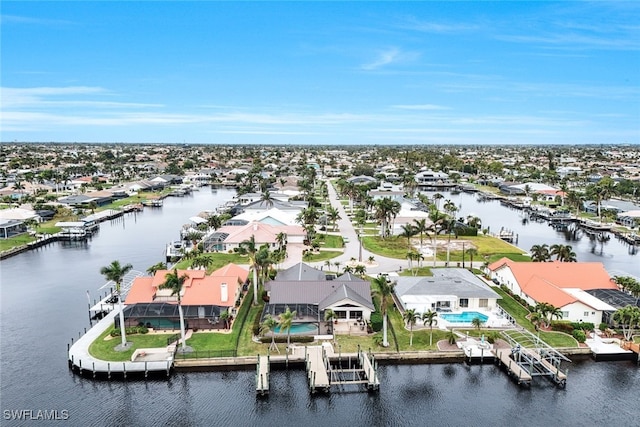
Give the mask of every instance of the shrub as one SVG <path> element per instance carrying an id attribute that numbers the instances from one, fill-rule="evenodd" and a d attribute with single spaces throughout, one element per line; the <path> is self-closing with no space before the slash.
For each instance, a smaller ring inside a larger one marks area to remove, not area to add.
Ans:
<path id="1" fill-rule="evenodd" d="M 603 322 L 604 323 L 600 323 L 599 328 L 599 330 L 603 332 L 607 330 L 608 328 L 608 324 Z"/>
<path id="2" fill-rule="evenodd" d="M 447 335 L 447 339 L 449 344 L 452 345 L 456 344 L 457 340 L 457 336 L 453 331 L 449 331 L 449 332 Z"/>
<path id="3" fill-rule="evenodd" d="M 552 320 L 551 325 L 552 330 L 571 334 L 574 330 L 575 328 L 572 322 L 566 321 L 553 321 Z"/>
<path id="4" fill-rule="evenodd" d="M 261 313 L 260 313 L 255 316 L 254 321 L 252 327 L 252 332 L 254 336 L 258 336 L 260 334 L 261 322 L 262 316 L 261 318 Z"/>
<path id="5" fill-rule="evenodd" d="M 591 331 L 595 329 L 595 327 L 593 323 L 589 322 L 573 322 L 572 325 L 574 329 L 579 330 Z"/>
<path id="6" fill-rule="evenodd" d="M 586 339 L 586 335 L 584 331 L 582 330 L 574 330 L 572 334 L 575 339 L 580 343 L 584 343 Z"/>
<path id="7" fill-rule="evenodd" d="M 378 332 L 378 331 L 382 330 L 383 324 L 383 318 L 381 313 L 376 311 L 377 312 L 372 312 L 370 317 L 371 327 L 374 332 Z"/>

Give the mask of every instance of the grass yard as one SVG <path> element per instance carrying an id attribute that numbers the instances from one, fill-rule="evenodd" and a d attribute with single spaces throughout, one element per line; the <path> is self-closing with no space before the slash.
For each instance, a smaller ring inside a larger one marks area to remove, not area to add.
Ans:
<path id="1" fill-rule="evenodd" d="M 0 239 L 0 252 L 24 245 L 31 242 L 35 240 L 35 237 L 25 233 L 17 236 L 6 239 Z"/>
<path id="2" fill-rule="evenodd" d="M 409 269 L 405 269 L 401 272 L 398 274 L 401 276 L 431 276 L 433 275 L 430 267 L 426 267 L 422 266 L 424 267 Z"/>
<path id="3" fill-rule="evenodd" d="M 323 261 L 335 258 L 344 253 L 341 251 L 336 251 L 330 250 L 324 251 L 324 250 L 317 253 L 308 253 L 303 256 L 303 260 L 306 262 L 316 262 Z"/>
<path id="4" fill-rule="evenodd" d="M 134 343 L 129 350 L 122 352 L 118 352 L 113 349 L 121 342 L 121 337 L 115 337 L 105 340 L 105 337 L 109 336 L 112 329 L 110 328 L 98 337 L 89 347 L 89 353 L 95 358 L 106 361 L 131 361 L 131 357 L 136 349 L 145 348 L 162 348 L 167 346 L 167 339 L 174 334 L 128 334 L 126 337 L 128 342 Z"/>
<path id="5" fill-rule="evenodd" d="M 533 333 L 537 333 L 534 326 L 526 317 L 529 313 L 529 311 L 498 287 L 493 287 L 491 288 L 503 298 L 497 303 L 514 318 L 518 324 Z M 571 336 L 567 334 L 559 332 L 554 332 L 540 331 L 539 335 L 541 339 L 551 346 L 556 347 L 577 347 L 578 345 L 577 341 Z"/>
<path id="6" fill-rule="evenodd" d="M 334 235 L 321 233 L 318 233 L 316 238 L 319 240 L 322 248 L 336 249 L 344 247 L 342 236 L 338 235 Z"/>

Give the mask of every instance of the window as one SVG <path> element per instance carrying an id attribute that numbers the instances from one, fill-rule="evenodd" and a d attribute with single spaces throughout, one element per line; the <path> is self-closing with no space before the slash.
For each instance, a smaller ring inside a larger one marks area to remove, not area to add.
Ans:
<path id="1" fill-rule="evenodd" d="M 461 298 L 459 301 L 459 305 L 461 308 L 465 308 L 469 307 L 469 300 L 466 298 Z"/>
<path id="2" fill-rule="evenodd" d="M 346 319 L 347 317 L 347 312 L 343 310 L 338 310 L 334 311 L 335 314 L 338 319 Z"/>
<path id="3" fill-rule="evenodd" d="M 488 306 L 488 299 L 479 299 L 479 307 L 482 308 L 487 308 Z"/>
<path id="4" fill-rule="evenodd" d="M 583 316 L 584 314 L 584 317 L 588 317 L 589 316 L 589 312 L 587 311 L 588 312 L 584 312 Z"/>
<path id="5" fill-rule="evenodd" d="M 562 311 L 562 318 L 566 318 L 565 319 L 569 317 L 569 312 L 567 311 Z"/>
<path id="6" fill-rule="evenodd" d="M 350 314 L 350 319 L 361 319 L 362 317 L 362 311 L 351 311 Z"/>

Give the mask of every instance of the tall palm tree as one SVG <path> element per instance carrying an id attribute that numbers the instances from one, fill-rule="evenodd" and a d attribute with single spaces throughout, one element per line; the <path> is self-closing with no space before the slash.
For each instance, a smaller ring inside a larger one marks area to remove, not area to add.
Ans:
<path id="1" fill-rule="evenodd" d="M 469 255 L 470 259 L 470 265 L 469 269 L 470 271 L 473 267 L 473 260 L 474 256 L 478 254 L 478 250 L 475 248 L 470 248 L 466 250 L 466 254 Z"/>
<path id="2" fill-rule="evenodd" d="M 575 262 L 577 261 L 575 252 L 572 249 L 572 245 L 555 244 L 550 247 L 550 254 L 551 256 L 555 255 L 557 260 L 561 262 Z"/>
<path id="3" fill-rule="evenodd" d="M 383 199 L 378 199 L 375 203 L 375 218 L 381 223 L 381 236 L 384 238 L 390 235 L 391 227 L 391 222 L 397 215 L 400 211 L 401 206 L 400 203 L 388 197 L 381 198 Z"/>
<path id="4" fill-rule="evenodd" d="M 403 314 L 403 318 L 409 327 L 410 329 L 410 347 L 412 347 L 413 329 L 413 327 L 419 317 L 419 315 L 417 314 L 415 309 L 407 309 Z"/>
<path id="5" fill-rule="evenodd" d="M 396 282 L 392 283 L 388 282 L 386 276 L 379 276 L 373 279 L 372 284 L 375 292 L 380 298 L 380 309 L 383 316 L 383 346 L 388 348 L 389 344 L 387 334 L 387 314 L 388 304 L 390 303 Z"/>
<path id="6" fill-rule="evenodd" d="M 119 311 L 119 319 L 121 334 L 121 349 L 127 349 L 127 343 L 125 333 L 125 323 L 123 301 L 121 290 L 121 285 L 125 275 L 133 268 L 131 264 L 127 264 L 122 267 L 118 260 L 114 260 L 110 265 L 101 268 L 100 273 L 109 281 L 113 281 L 115 284 L 115 292 L 118 297 Z"/>
<path id="7" fill-rule="evenodd" d="M 409 249 L 411 250 L 411 237 L 412 237 L 416 234 L 416 230 L 414 226 L 411 224 L 406 224 L 401 226 L 402 232 L 400 233 L 400 237 L 408 238 L 407 239 L 407 244 Z"/>
<path id="8" fill-rule="evenodd" d="M 332 206 L 329 206 L 326 211 L 327 218 L 328 218 L 332 225 L 332 230 L 335 231 L 336 229 L 336 225 L 337 221 L 341 219 L 338 209 Z"/>
<path id="9" fill-rule="evenodd" d="M 159 289 L 168 289 L 172 291 L 171 296 L 177 296 L 177 301 L 180 320 L 181 344 L 182 352 L 186 352 L 185 325 L 183 311 L 181 304 L 181 294 L 184 283 L 190 278 L 187 274 L 178 275 L 178 270 L 174 268 L 174 271 L 166 274 L 164 282 L 159 287 Z"/>
<path id="10" fill-rule="evenodd" d="M 257 275 L 256 254 L 258 250 L 257 245 L 255 241 L 255 235 L 251 235 L 250 238 L 240 243 L 238 247 L 238 252 L 242 255 L 247 255 L 249 259 L 249 265 L 253 272 L 253 304 L 256 305 L 258 304 L 258 292 Z"/>
<path id="11" fill-rule="evenodd" d="M 285 312 L 278 314 L 278 324 L 280 332 L 283 333 L 286 331 L 287 335 L 287 351 L 289 350 L 290 344 L 290 332 L 293 320 L 296 314 L 296 311 L 291 311 L 287 305 Z"/>
<path id="12" fill-rule="evenodd" d="M 426 219 L 422 218 L 423 219 L 414 219 L 414 228 L 415 232 L 419 234 L 420 238 L 420 250 L 422 250 L 423 244 L 423 239 L 425 235 L 429 237 L 428 231 L 432 230 L 432 228 L 426 224 Z"/>
<path id="13" fill-rule="evenodd" d="M 325 268 L 326 266 L 328 271 L 332 264 L 333 263 L 329 260 L 325 260 L 324 264 Z"/>
<path id="14" fill-rule="evenodd" d="M 429 327 L 430 329 L 430 344 L 428 345 L 432 346 L 433 325 L 438 323 L 436 318 L 438 314 L 436 311 L 428 310 L 422 314 L 422 320 L 424 325 Z"/>
<path id="15" fill-rule="evenodd" d="M 263 336 L 267 334 L 267 333 L 271 333 L 271 343 L 269 349 L 270 351 L 275 349 L 279 354 L 279 350 L 275 342 L 275 335 L 274 331 L 276 326 L 278 325 L 278 321 L 274 318 L 273 318 L 271 314 L 267 314 L 264 319 L 260 326 L 260 334 Z"/>
<path id="16" fill-rule="evenodd" d="M 264 203 L 267 208 L 269 209 L 273 208 L 274 204 L 274 200 L 271 194 L 268 190 L 264 190 L 266 191 L 263 191 L 261 196 L 260 201 Z"/>
<path id="17" fill-rule="evenodd" d="M 359 264 L 354 267 L 354 273 L 359 275 L 360 277 L 364 277 L 366 273 L 366 266 L 362 264 Z"/>

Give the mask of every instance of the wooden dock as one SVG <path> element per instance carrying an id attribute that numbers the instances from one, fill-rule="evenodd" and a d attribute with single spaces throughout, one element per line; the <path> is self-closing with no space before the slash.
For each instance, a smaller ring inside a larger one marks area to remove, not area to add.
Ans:
<path id="1" fill-rule="evenodd" d="M 540 353 L 534 349 L 523 349 L 522 351 L 530 356 L 534 360 L 538 362 L 544 370 L 545 369 L 550 374 L 555 383 L 563 387 L 567 386 L 566 385 L 567 375 L 554 365 L 546 359 L 540 355 Z"/>
<path id="2" fill-rule="evenodd" d="M 269 393 L 269 381 L 270 371 L 269 356 L 262 356 L 258 355 L 257 369 L 256 378 L 256 393 L 260 395 L 265 395 Z"/>
<path id="3" fill-rule="evenodd" d="M 638 365 L 640 365 L 640 344 L 638 344 L 631 342 L 627 341 L 623 341 L 621 344 L 621 348 L 625 350 L 629 350 L 637 354 L 638 355 L 637 360 Z"/>
<path id="4" fill-rule="evenodd" d="M 496 356 L 499 367 L 502 363 L 507 369 L 508 373 L 516 379 L 519 385 L 530 385 L 532 380 L 531 375 L 514 360 L 510 357 L 511 353 L 511 349 L 497 349 L 493 351 Z"/>
<path id="5" fill-rule="evenodd" d="M 370 359 L 369 357 L 365 352 L 359 351 L 358 355 L 361 367 L 364 372 L 365 377 L 367 382 L 367 388 L 370 390 L 378 390 L 380 385 L 379 379 L 377 373 L 375 366 L 375 361 L 372 355 Z"/>
<path id="6" fill-rule="evenodd" d="M 328 392 L 330 388 L 330 384 L 328 372 L 328 361 L 325 356 L 324 349 L 322 346 L 309 346 L 307 349 L 305 364 L 307 371 L 307 375 L 309 382 L 309 387 L 311 392 L 314 393 L 319 390 L 326 392 Z"/>

